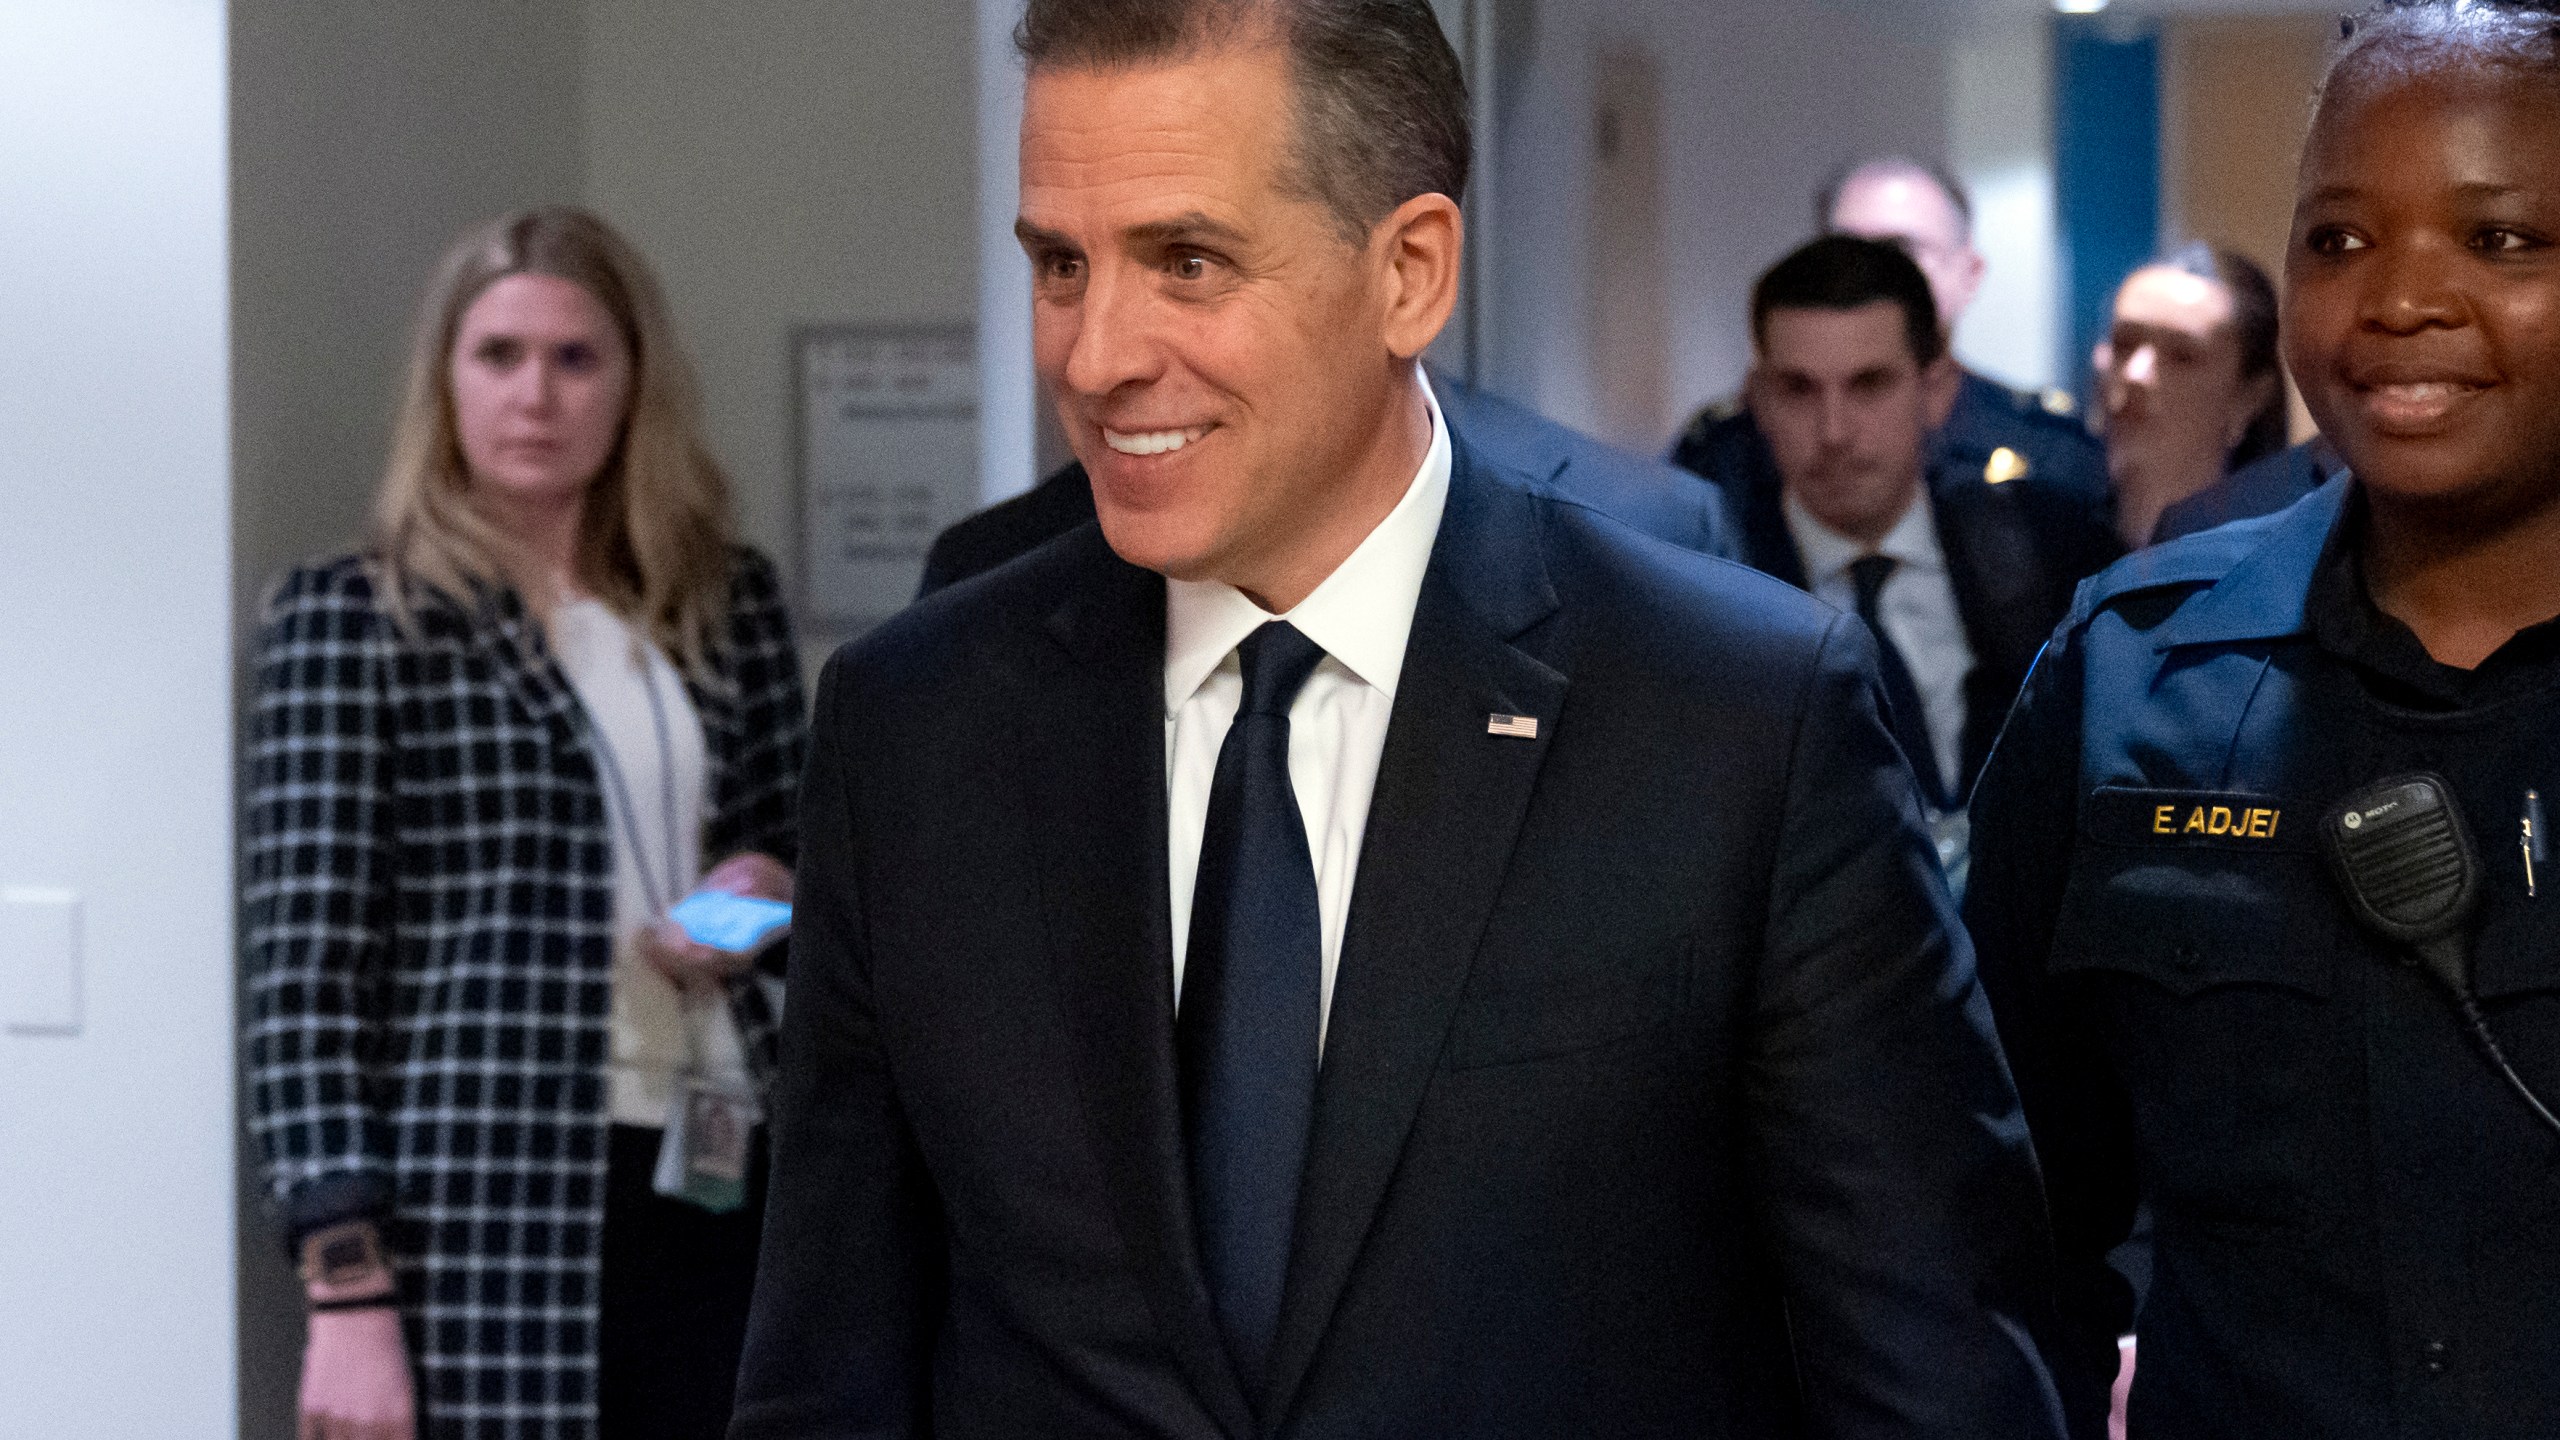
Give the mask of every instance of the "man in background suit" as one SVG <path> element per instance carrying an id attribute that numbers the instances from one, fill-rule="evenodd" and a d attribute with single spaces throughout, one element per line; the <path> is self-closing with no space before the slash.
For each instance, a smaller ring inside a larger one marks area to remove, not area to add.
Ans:
<path id="1" fill-rule="evenodd" d="M 1959 812 L 2033 660 L 2083 578 L 2120 552 L 2112 534 L 2069 496 L 2049 487 L 1986 484 L 1962 467 L 1930 463 L 1929 440 L 1960 384 L 1924 273 L 1899 246 L 1835 235 L 1803 246 L 1760 278 L 1751 305 L 1756 356 L 1748 393 L 1774 453 L 1773 471 L 1733 497 L 1743 558 L 1755 567 L 1861 615 L 1879 636 L 1892 717 L 1929 800 L 1943 814 Z"/>
<path id="2" fill-rule="evenodd" d="M 1424 0 L 1032 0 L 1017 37 L 1028 61 L 1019 230 L 1035 271 L 1035 357 L 1095 496 L 1099 522 L 909 608 L 829 664 L 815 734 L 765 1247 L 733 1436 L 1208 1437 L 2052 1437 L 2057 1401 L 2027 1333 L 2049 1284 L 2036 1173 L 1979 993 L 1878 706 L 1872 645 L 1856 623 L 1744 569 L 1649 539 L 1479 447 L 1446 416 L 1416 364 L 1455 304 L 1468 138 L 1460 71 Z"/>
<path id="3" fill-rule="evenodd" d="M 1904 247 L 1927 277 L 1942 325 L 1951 337 L 1978 294 L 1987 265 L 1974 241 L 1972 204 L 1963 186 L 1945 168 L 1898 155 L 1863 160 L 1845 167 L 1819 190 L 1814 210 L 1817 232 L 1888 241 Z M 1931 466 L 1996 484 L 2027 483 L 2068 493 L 2093 515 L 2102 515 L 2109 500 L 2104 449 L 2086 428 L 2068 391 L 2019 391 L 1961 367 L 1950 412 L 1933 434 Z M 1771 465 L 1767 440 L 1748 405 L 1738 398 L 1708 406 L 1695 417 L 1674 444 L 1673 462 L 1734 490 L 1765 479 Z"/>
<path id="4" fill-rule="evenodd" d="M 1548 419 L 1522 405 L 1434 370 L 1429 381 L 1450 425 L 1547 486 L 1665 542 L 1704 554 L 1734 557 L 1731 527 L 1720 492 L 1696 475 L 1675 466 L 1624 452 Z M 953 524 L 936 537 L 926 560 L 919 596 L 992 569 L 1096 518 L 1091 488 L 1082 466 L 1069 463 L 1032 488 Z"/>

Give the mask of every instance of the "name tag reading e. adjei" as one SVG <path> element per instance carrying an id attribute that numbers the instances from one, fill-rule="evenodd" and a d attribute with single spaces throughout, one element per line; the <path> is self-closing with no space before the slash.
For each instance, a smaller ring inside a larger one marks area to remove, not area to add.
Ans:
<path id="1" fill-rule="evenodd" d="M 2102 787 L 2091 795 L 2083 810 L 2083 827 L 2090 838 L 2104 844 L 2135 847 L 2200 846 L 2239 849 L 2310 850 L 2316 837 L 2312 826 L 2294 817 L 2295 806 L 2283 798 L 2253 793 Z"/>

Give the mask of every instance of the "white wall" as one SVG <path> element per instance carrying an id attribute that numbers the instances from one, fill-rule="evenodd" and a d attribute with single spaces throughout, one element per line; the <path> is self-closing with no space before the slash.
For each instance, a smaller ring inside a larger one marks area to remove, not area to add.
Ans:
<path id="1" fill-rule="evenodd" d="M 952 0 L 742 0 L 586 0 L 585 196 L 650 256 L 670 294 L 680 336 L 702 370 L 711 447 L 732 472 L 743 533 L 793 570 L 797 532 L 789 336 L 794 325 L 845 322 L 970 322 L 977 306 L 976 76 L 972 6 Z"/>
<path id="2" fill-rule="evenodd" d="M 192 1440 L 229 1433 L 233 1417 L 232 968 L 224 16 L 222 0 L 0 0 L 0 336 L 0 683 L 0 885 L 65 887 L 82 897 L 83 1015 L 77 1034 L 0 1036 L 0 1419 L 0 1434 L 55 1440 Z"/>
<path id="3" fill-rule="evenodd" d="M 1946 159 L 1964 181 L 1974 201 L 1976 242 L 1987 263 L 1985 284 L 1955 337 L 1955 350 L 1967 364 L 2016 386 L 2041 388 L 2075 380 L 2077 366 L 2061 356 L 2063 303 L 2058 258 L 2052 140 L 2052 42 L 2047 14 L 2032 12 L 1986 21 L 1959 38 L 1949 49 L 1949 135 Z"/>
<path id="4" fill-rule="evenodd" d="M 1670 376 L 1673 406 L 1681 415 L 1738 387 L 1749 360 L 1747 293 L 1757 274 L 1812 232 L 1812 194 L 1831 167 L 1878 149 L 1943 154 L 1949 133 L 1944 37 L 1875 6 L 1836 0 L 1589 0 L 1579 5 L 1550 0 L 1535 7 L 1521 73 L 1502 98 L 1502 186 L 1495 239 L 1498 306 L 1491 382 L 1570 424 L 1593 424 L 1586 226 L 1593 104 L 1590 76 L 1595 52 L 1613 42 L 1647 47 L 1662 65 L 1666 273 L 1661 298 L 1673 317 Z"/>

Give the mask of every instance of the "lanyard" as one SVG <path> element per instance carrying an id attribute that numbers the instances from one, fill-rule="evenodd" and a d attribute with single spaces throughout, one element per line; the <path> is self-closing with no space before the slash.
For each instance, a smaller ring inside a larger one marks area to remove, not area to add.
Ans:
<path id="1" fill-rule="evenodd" d="M 634 645 L 643 686 L 649 702 L 659 762 L 662 808 L 661 813 L 666 885 L 662 892 L 651 869 L 631 800 L 625 772 L 602 726 L 590 721 L 589 728 L 604 780 L 608 783 L 648 902 L 655 916 L 665 916 L 684 887 L 676 868 L 678 862 L 675 764 L 670 726 L 649 652 Z M 678 1075 L 698 1075 L 704 1067 L 704 1037 L 701 1032 L 709 1007 L 693 1003 L 691 997 L 679 991 L 686 1054 Z"/>
<path id="2" fill-rule="evenodd" d="M 591 721 L 588 728 L 606 782 L 611 788 L 618 815 L 648 902 L 654 914 L 665 915 L 683 884 L 676 874 L 677 861 L 675 764 L 670 729 L 648 653 L 638 650 L 640 676 L 650 706 L 658 753 L 662 795 L 663 857 L 667 882 L 662 891 L 652 870 L 647 846 L 643 842 L 622 766 L 602 726 Z"/>

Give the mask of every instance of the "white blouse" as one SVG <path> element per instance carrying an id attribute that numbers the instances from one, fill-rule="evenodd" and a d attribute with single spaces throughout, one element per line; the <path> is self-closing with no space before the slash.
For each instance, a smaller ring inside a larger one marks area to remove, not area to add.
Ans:
<path id="1" fill-rule="evenodd" d="M 654 644 L 598 600 L 581 597 L 556 607 L 549 626 L 554 652 L 586 714 L 614 855 L 614 959 L 608 1068 L 608 1112 L 615 1123 L 655 1128 L 664 1125 L 678 1073 L 692 1063 L 709 1079 L 745 1091 L 749 1085 L 741 1039 L 725 1002 L 709 994 L 691 1000 L 638 953 L 638 933 L 694 888 L 703 870 L 702 840 L 708 809 L 707 751 L 701 725 L 678 671 Z"/>

